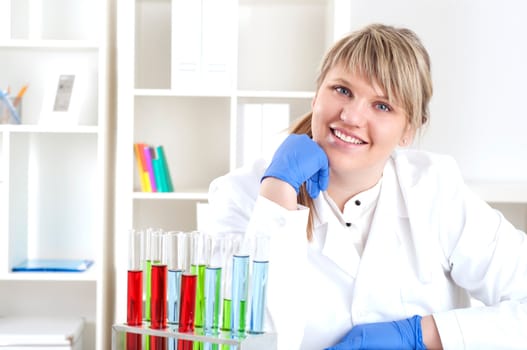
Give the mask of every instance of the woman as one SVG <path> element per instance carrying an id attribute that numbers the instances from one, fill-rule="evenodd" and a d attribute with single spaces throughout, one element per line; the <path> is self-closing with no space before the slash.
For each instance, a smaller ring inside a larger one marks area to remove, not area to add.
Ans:
<path id="1" fill-rule="evenodd" d="M 235 232 L 246 235 L 267 234 L 271 236 L 267 327 L 278 333 L 278 349 L 404 349 L 443 348 L 448 349 L 525 348 L 527 344 L 527 242 L 525 234 L 515 229 L 501 214 L 473 195 L 465 186 L 455 162 L 449 157 L 408 149 L 415 135 L 428 120 L 428 104 L 432 94 L 429 56 L 416 35 L 412 31 L 381 25 L 371 25 L 340 40 L 329 50 L 322 63 L 311 113 L 302 118 L 276 152 L 270 164 L 260 161 L 250 169 L 239 169 L 212 182 L 209 197 L 214 232 Z M 483 301 L 484 307 L 470 307 L 470 297 Z"/>

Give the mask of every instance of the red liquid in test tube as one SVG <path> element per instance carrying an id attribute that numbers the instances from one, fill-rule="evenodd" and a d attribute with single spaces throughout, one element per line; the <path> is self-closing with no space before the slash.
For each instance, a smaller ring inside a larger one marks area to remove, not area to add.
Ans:
<path id="1" fill-rule="evenodd" d="M 143 235 L 141 231 L 130 230 L 129 235 L 129 254 L 127 280 L 127 324 L 131 326 L 138 326 L 142 325 L 143 289 L 142 255 L 141 255 L 143 240 L 142 241 Z M 142 338 L 141 334 L 131 333 L 126 333 L 126 350 L 142 350 Z"/>
<path id="2" fill-rule="evenodd" d="M 152 291 L 151 296 L 151 328 L 156 329 L 163 329 L 167 327 L 167 310 L 166 306 L 167 294 L 167 265 L 153 265 L 151 275 L 151 287 Z"/>
<path id="3" fill-rule="evenodd" d="M 153 329 L 163 329 L 167 327 L 167 307 L 166 303 L 167 297 L 167 265 L 152 265 L 151 278 L 151 323 L 150 327 Z M 150 350 L 166 350 L 167 346 L 167 339 L 164 337 L 160 337 L 150 336 Z"/>
<path id="4" fill-rule="evenodd" d="M 168 272 L 166 258 L 165 235 L 162 231 L 153 234 L 152 239 L 152 252 L 153 262 L 151 268 L 151 288 L 150 311 L 151 313 L 150 328 L 155 329 L 165 329 L 167 326 L 167 286 Z M 150 350 L 166 350 L 167 346 L 167 337 L 150 336 Z"/>
<path id="5" fill-rule="evenodd" d="M 142 296 L 143 275 L 141 270 L 137 271 L 132 271 L 128 270 L 128 283 L 127 306 L 127 324 L 133 326 L 138 326 L 142 324 Z M 141 334 L 127 333 L 126 338 L 126 350 L 142 350 L 142 339 Z"/>
<path id="6" fill-rule="evenodd" d="M 194 332 L 194 324 L 196 296 L 197 275 L 184 274 L 182 275 L 181 294 L 181 303 L 179 325 L 178 332 Z M 188 340 L 180 340 L 178 342 L 178 350 L 193 350 L 193 342 Z"/>

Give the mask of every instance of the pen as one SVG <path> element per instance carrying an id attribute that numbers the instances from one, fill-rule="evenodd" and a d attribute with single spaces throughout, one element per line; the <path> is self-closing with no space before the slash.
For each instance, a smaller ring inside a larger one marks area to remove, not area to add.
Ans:
<path id="1" fill-rule="evenodd" d="M 19 91 L 13 102 L 13 105 L 16 107 L 20 102 L 22 98 L 26 92 L 28 87 L 27 83 L 26 85 L 23 86 Z"/>

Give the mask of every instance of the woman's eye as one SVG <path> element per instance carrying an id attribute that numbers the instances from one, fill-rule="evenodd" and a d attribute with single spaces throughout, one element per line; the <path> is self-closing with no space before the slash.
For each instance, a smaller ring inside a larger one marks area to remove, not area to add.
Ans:
<path id="1" fill-rule="evenodd" d="M 375 107 L 379 110 L 383 111 L 384 112 L 388 112 L 392 110 L 390 106 L 384 103 L 377 103 Z"/>
<path id="2" fill-rule="evenodd" d="M 338 93 L 343 94 L 347 96 L 351 96 L 351 92 L 350 90 L 346 88 L 341 86 L 337 86 L 336 88 L 335 86 L 335 89 Z"/>

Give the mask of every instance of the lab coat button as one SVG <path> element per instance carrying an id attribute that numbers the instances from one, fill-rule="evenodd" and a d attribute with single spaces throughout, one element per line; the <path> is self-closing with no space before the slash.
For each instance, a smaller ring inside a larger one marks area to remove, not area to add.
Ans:
<path id="1" fill-rule="evenodd" d="M 280 218 L 277 220 L 277 224 L 281 227 L 285 226 L 286 222 L 285 218 Z"/>

